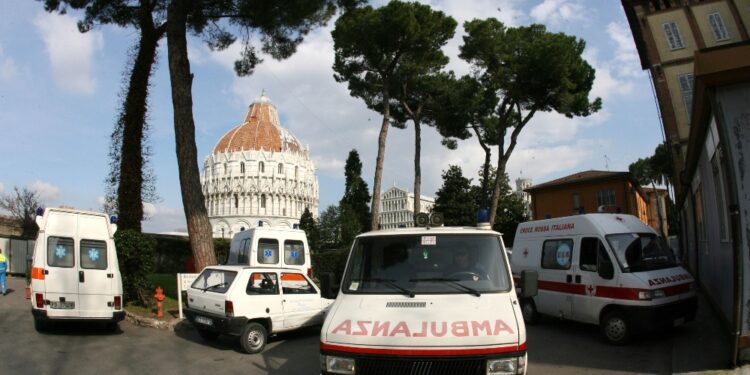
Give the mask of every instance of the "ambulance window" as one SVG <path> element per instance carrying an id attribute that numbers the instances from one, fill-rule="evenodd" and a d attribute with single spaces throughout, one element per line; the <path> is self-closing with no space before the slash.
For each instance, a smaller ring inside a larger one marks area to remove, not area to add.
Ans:
<path id="1" fill-rule="evenodd" d="M 565 270 L 570 269 L 573 244 L 573 239 L 560 239 L 558 240 L 546 240 L 543 245 L 542 264 L 542 268 L 549 269 L 561 269 Z"/>
<path id="2" fill-rule="evenodd" d="M 246 289 L 246 293 L 249 295 L 260 294 L 279 294 L 278 285 L 278 277 L 276 273 L 253 273 L 251 276 Z"/>
<path id="3" fill-rule="evenodd" d="M 279 245 L 278 240 L 274 239 L 262 239 L 264 238 L 258 240 L 258 246 L 257 255 L 258 263 L 263 264 L 277 264 L 279 261 Z"/>
<path id="4" fill-rule="evenodd" d="M 97 240 L 84 240 L 86 239 L 80 241 L 79 245 L 80 257 L 80 262 L 81 268 L 90 269 L 97 269 L 102 270 L 107 269 L 108 264 L 107 259 L 107 249 L 106 242 Z"/>
<path id="5" fill-rule="evenodd" d="M 582 271 L 588 271 L 597 272 L 597 255 L 599 252 L 598 248 L 603 248 L 603 245 L 599 239 L 591 237 L 587 237 L 582 239 L 581 245 L 580 260 L 580 267 Z"/>
<path id="6" fill-rule="evenodd" d="M 282 273 L 281 278 L 282 292 L 285 294 L 314 294 L 317 292 L 314 288 L 305 278 L 302 274 L 294 273 Z"/>
<path id="7" fill-rule="evenodd" d="M 303 265 L 305 262 L 305 257 L 304 246 L 302 241 L 297 240 L 291 241 L 284 241 L 284 260 L 285 264 L 290 265 Z"/>
<path id="8" fill-rule="evenodd" d="M 71 268 L 75 266 L 74 249 L 74 242 L 72 238 L 54 237 L 49 237 L 48 239 L 47 262 L 50 267 L 60 267 Z"/>

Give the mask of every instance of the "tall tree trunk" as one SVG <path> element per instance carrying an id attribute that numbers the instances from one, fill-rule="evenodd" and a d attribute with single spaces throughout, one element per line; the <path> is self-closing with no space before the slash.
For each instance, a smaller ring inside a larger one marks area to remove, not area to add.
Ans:
<path id="1" fill-rule="evenodd" d="M 158 31 L 154 28 L 150 10 L 144 9 L 141 24 L 141 38 L 138 45 L 138 51 L 131 72 L 128 88 L 121 115 L 117 125 L 122 128 L 121 147 L 119 165 L 119 182 L 117 190 L 117 204 L 119 217 L 118 226 L 122 229 L 142 230 L 141 223 L 143 219 L 143 195 L 144 181 L 143 172 L 144 162 L 143 151 L 145 120 L 147 108 L 148 86 L 159 40 L 163 33 Z"/>
<path id="2" fill-rule="evenodd" d="M 186 24 L 187 12 L 185 0 L 173 0 L 168 7 L 167 22 L 168 56 L 173 106 L 176 149 L 184 211 L 186 217 L 191 247 L 197 269 L 202 269 L 206 266 L 216 264 L 216 258 L 213 246 L 213 239 L 200 183 L 195 140 L 195 127 L 192 110 L 192 95 L 191 91 L 192 79 L 187 51 L 186 34 Z"/>
<path id="3" fill-rule="evenodd" d="M 421 141 L 421 126 L 419 121 L 415 119 L 414 123 L 415 135 L 415 145 L 414 168 L 414 215 L 421 213 Z"/>
<path id="4" fill-rule="evenodd" d="M 502 181 L 505 174 L 505 170 L 507 161 L 503 156 L 502 147 L 498 153 L 498 166 L 497 166 L 493 193 L 492 196 L 490 215 L 490 224 L 494 226 L 495 222 L 495 219 L 499 205 L 499 201 Z"/>
<path id="5" fill-rule="evenodd" d="M 371 218 L 372 230 L 379 230 L 379 217 L 381 197 L 381 184 L 386 141 L 390 118 L 389 92 L 386 86 L 383 91 L 384 114 L 378 141 L 378 151 L 377 155 L 373 188 L 373 194 L 371 207 L 372 213 Z"/>
<path id="6" fill-rule="evenodd" d="M 476 135 L 480 145 L 484 151 L 485 157 L 483 167 L 483 177 L 482 181 L 480 202 L 477 202 L 480 208 L 487 208 L 489 202 L 487 202 L 487 198 L 489 195 L 489 171 L 491 160 L 491 148 L 485 143 L 479 130 L 476 125 L 471 125 Z"/>

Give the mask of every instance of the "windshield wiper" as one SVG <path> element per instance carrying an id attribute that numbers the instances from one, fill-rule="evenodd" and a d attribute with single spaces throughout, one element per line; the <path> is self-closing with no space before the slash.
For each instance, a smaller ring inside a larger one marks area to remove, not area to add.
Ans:
<path id="1" fill-rule="evenodd" d="M 209 286 L 205 288 L 201 289 L 204 292 L 208 291 L 207 290 L 215 288 L 226 285 L 227 283 L 225 282 L 223 282 L 221 283 Z"/>
<path id="2" fill-rule="evenodd" d="M 477 290 L 459 283 L 460 280 L 455 279 L 443 278 L 419 278 L 417 279 L 410 279 L 411 282 L 427 281 L 438 282 L 449 282 L 451 285 L 456 286 L 462 289 L 468 293 L 480 297 L 481 293 Z"/>
<path id="3" fill-rule="evenodd" d="M 396 281 L 392 279 L 378 278 L 371 278 L 362 280 L 359 281 L 365 282 L 372 281 L 377 282 L 381 282 L 395 289 L 399 290 L 409 297 L 412 298 L 416 297 L 414 292 L 410 290 L 400 286 L 393 281 Z"/>

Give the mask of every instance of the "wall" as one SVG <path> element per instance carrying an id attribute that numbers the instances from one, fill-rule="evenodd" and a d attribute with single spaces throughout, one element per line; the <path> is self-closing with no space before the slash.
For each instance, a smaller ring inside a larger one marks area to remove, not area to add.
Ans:
<path id="1" fill-rule="evenodd" d="M 647 16 L 648 24 L 658 51 L 661 62 L 664 63 L 684 58 L 692 58 L 697 45 L 693 36 L 685 12 L 680 8 L 677 9 L 658 13 Z M 679 30 L 680 35 L 682 38 L 684 48 L 672 50 L 670 50 L 663 24 L 669 22 L 675 22 Z"/>
<path id="2" fill-rule="evenodd" d="M 716 97 L 723 110 L 721 114 L 724 120 L 719 122 L 723 132 L 731 140 L 725 146 L 728 150 L 729 165 L 736 179 L 735 183 L 739 207 L 741 248 L 741 268 L 743 283 L 742 287 L 741 308 L 742 335 L 750 335 L 750 174 L 747 169 L 747 159 L 750 155 L 750 109 L 748 105 L 750 101 L 750 84 L 744 84 L 724 87 L 717 90 Z M 750 348 L 745 348 L 740 354 L 740 360 L 750 360 Z"/>
<path id="3" fill-rule="evenodd" d="M 725 44 L 735 43 L 741 40 L 739 30 L 727 3 L 723 2 L 715 2 L 704 4 L 696 5 L 692 7 L 699 29 L 705 42 L 706 47 L 712 47 Z M 719 12 L 729 37 L 729 39 L 721 41 L 716 41 L 715 37 L 709 22 L 708 13 Z"/>
<path id="4" fill-rule="evenodd" d="M 664 73 L 667 80 L 667 85 L 672 99 L 671 104 L 674 112 L 678 133 L 680 139 L 688 139 L 690 130 L 689 125 L 689 116 L 685 101 L 684 102 L 681 87 L 679 81 L 679 76 L 688 73 L 692 74 L 694 70 L 694 64 L 692 62 L 684 64 L 671 66 L 664 69 Z"/>

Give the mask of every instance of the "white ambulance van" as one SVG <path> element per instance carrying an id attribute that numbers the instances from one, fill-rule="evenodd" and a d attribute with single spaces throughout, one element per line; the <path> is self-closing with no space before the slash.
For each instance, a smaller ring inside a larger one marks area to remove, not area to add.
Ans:
<path id="1" fill-rule="evenodd" d="M 312 273 L 310 251 L 305 232 L 300 229 L 276 228 L 261 226 L 244 230 L 234 235 L 226 261 L 226 265 L 236 265 L 289 268 L 297 269 L 311 277 Z"/>
<path id="2" fill-rule="evenodd" d="M 107 323 L 110 329 L 115 330 L 118 322 L 124 319 L 125 313 L 122 307 L 122 281 L 113 236 L 117 228 L 115 223 L 106 214 L 63 208 L 38 209 L 36 220 L 39 230 L 35 245 L 31 273 L 31 305 L 36 330 L 44 330 L 49 322 L 62 321 L 91 321 Z"/>
<path id="3" fill-rule="evenodd" d="M 327 374 L 524 374 L 526 370 L 526 332 L 501 234 L 487 229 L 447 227 L 419 227 L 373 231 L 359 235 L 352 246 L 338 296 L 328 313 L 320 336 L 321 372 Z M 324 277 L 322 288 L 328 296 L 331 292 Z"/>
<path id="4" fill-rule="evenodd" d="M 657 232 L 634 216 L 619 214 L 587 214 L 521 223 L 517 229 L 511 266 L 516 277 L 526 270 L 538 271 L 538 295 L 521 300 L 525 323 L 534 324 L 540 314 L 599 325 L 604 339 L 611 344 L 624 344 L 635 333 L 655 328 L 672 327 L 691 320 L 695 317 L 697 302 L 694 279 L 687 270 L 678 265 L 672 252 Z"/>

